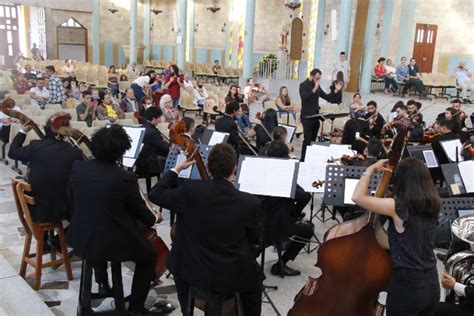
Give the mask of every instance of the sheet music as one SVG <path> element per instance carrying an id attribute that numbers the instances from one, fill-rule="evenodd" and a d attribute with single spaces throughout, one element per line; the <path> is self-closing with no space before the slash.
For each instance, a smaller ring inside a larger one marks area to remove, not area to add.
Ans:
<path id="1" fill-rule="evenodd" d="M 463 183 L 467 193 L 471 193 L 474 192 L 474 163 L 473 159 L 468 161 L 464 161 L 459 163 L 458 166 Z"/>
<path id="2" fill-rule="evenodd" d="M 191 175 L 192 167 L 194 166 L 191 166 L 186 169 L 181 170 L 181 171 L 178 175 L 179 178 L 184 178 L 189 179 Z M 177 157 L 176 161 L 176 165 L 183 161 L 187 159 L 187 157 L 183 154 L 179 154 Z"/>
<path id="3" fill-rule="evenodd" d="M 305 157 L 305 162 L 318 163 L 326 163 L 328 159 L 332 158 L 331 157 L 331 154 L 329 146 L 316 145 L 312 145 L 307 147 Z"/>
<path id="4" fill-rule="evenodd" d="M 123 157 L 122 160 L 123 167 L 124 166 L 130 168 L 132 168 L 134 165 L 136 161 L 136 159 L 132 158 Z"/>
<path id="5" fill-rule="evenodd" d="M 219 132 L 214 131 L 209 141 L 208 145 L 213 146 L 220 143 L 224 142 L 225 138 L 225 137 L 229 135 L 229 133 L 225 133 Z"/>
<path id="6" fill-rule="evenodd" d="M 359 180 L 360 179 L 345 179 L 344 190 L 344 204 L 356 205 L 355 204 L 351 199 L 354 191 Z"/>
<path id="7" fill-rule="evenodd" d="M 461 155 L 463 148 L 463 147 L 460 140 L 459 139 L 455 139 L 453 140 L 441 141 L 440 143 L 447 156 L 451 162 L 456 162 L 456 147 L 457 149 L 458 157 L 459 161 L 463 161 L 464 160 L 462 155 Z"/>
<path id="8" fill-rule="evenodd" d="M 141 143 L 143 135 L 145 131 L 145 128 L 139 127 L 135 127 L 123 126 L 124 129 L 127 134 L 130 138 L 131 142 L 131 148 L 125 152 L 124 156 L 122 157 L 127 158 L 132 158 L 137 159 L 140 151 L 138 150 L 139 146 Z"/>
<path id="9" fill-rule="evenodd" d="M 326 167 L 326 163 L 319 163 L 301 162 L 299 165 L 297 184 L 303 188 L 305 192 L 310 192 L 317 193 L 315 192 L 323 193 L 325 188 L 325 184 L 318 188 L 314 188 L 311 184 L 315 181 L 321 180 L 325 180 Z"/>
<path id="10" fill-rule="evenodd" d="M 293 182 L 295 171 L 298 161 L 294 160 L 260 158 L 252 157 L 246 157 L 242 162 L 238 182 L 240 191 L 258 195 L 282 197 L 291 197 Z"/>
<path id="11" fill-rule="evenodd" d="M 287 133 L 287 140 L 286 138 L 287 143 L 291 143 L 294 133 L 296 129 L 296 127 L 283 124 L 279 124 L 279 126 L 284 127 L 286 129 Z"/>
<path id="12" fill-rule="evenodd" d="M 329 157 L 329 159 L 332 158 L 337 159 L 342 157 L 344 155 L 354 156 L 354 152 L 352 149 L 351 150 L 349 145 L 334 144 L 330 144 L 329 149 L 332 157 Z"/>

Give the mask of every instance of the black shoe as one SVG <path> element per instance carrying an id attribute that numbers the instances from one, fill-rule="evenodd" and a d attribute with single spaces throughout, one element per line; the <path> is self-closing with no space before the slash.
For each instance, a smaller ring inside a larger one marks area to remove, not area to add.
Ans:
<path id="1" fill-rule="evenodd" d="M 443 262 L 445 262 L 447 258 L 447 254 L 441 253 L 437 253 L 436 256 L 438 259 L 439 260 Z"/>
<path id="2" fill-rule="evenodd" d="M 176 308 L 172 303 L 166 300 L 162 300 L 154 304 L 154 307 L 158 310 L 164 313 L 164 314 L 168 314 L 175 310 Z"/>
<path id="3" fill-rule="evenodd" d="M 305 212 L 302 212 L 298 218 L 297 221 L 302 221 L 305 217 L 306 216 Z"/>
<path id="4" fill-rule="evenodd" d="M 280 265 L 277 261 L 271 268 L 271 274 L 277 276 L 282 276 L 280 275 L 287 276 L 296 276 L 301 274 L 301 272 L 297 270 L 289 268 L 286 264 L 284 264 L 282 269 L 284 270 L 280 271 Z"/>
<path id="5" fill-rule="evenodd" d="M 109 281 L 105 282 L 98 283 L 98 294 L 102 296 L 106 296 L 110 294 L 111 289 L 109 283 L 107 282 Z"/>
<path id="6" fill-rule="evenodd" d="M 147 315 L 154 316 L 163 316 L 165 315 L 162 311 L 158 310 L 149 310 L 145 308 L 140 309 L 138 310 L 134 310 L 129 308 L 128 313 L 131 316 L 149 316 Z"/>

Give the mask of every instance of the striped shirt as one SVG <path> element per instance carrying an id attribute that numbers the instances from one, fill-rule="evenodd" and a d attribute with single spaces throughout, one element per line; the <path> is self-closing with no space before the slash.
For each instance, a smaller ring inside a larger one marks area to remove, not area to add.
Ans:
<path id="1" fill-rule="evenodd" d="M 390 223 L 388 229 L 388 233 L 390 246 L 390 250 L 393 262 L 394 268 L 404 268 L 420 270 L 430 269 L 436 266 L 436 258 L 433 250 L 435 247 L 435 232 L 437 223 L 435 218 L 417 215 L 410 213 L 407 207 L 403 201 L 395 199 L 395 209 L 397 214 L 404 222 L 405 231 L 402 234 L 397 232 L 393 221 L 390 217 Z"/>
<path id="2" fill-rule="evenodd" d="M 64 102 L 66 101 L 66 97 L 63 86 L 61 80 L 56 76 L 54 75 L 49 78 L 48 85 L 49 95 L 50 93 L 49 103 L 55 104 L 59 104 Z"/>

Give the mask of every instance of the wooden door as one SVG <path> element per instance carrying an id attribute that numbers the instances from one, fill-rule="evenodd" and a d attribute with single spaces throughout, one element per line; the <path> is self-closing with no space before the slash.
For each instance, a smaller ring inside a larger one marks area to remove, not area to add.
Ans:
<path id="1" fill-rule="evenodd" d="M 0 4 L 0 55 L 4 56 L 5 60 L 5 65 L 9 67 L 13 66 L 13 61 L 16 55 L 19 51 L 19 44 L 18 21 L 18 16 L 17 7 L 14 5 L 8 5 Z"/>
<path id="2" fill-rule="evenodd" d="M 421 24 L 416 24 L 416 27 L 414 43 L 413 55 L 419 67 L 421 72 L 430 73 L 432 70 L 436 41 L 437 31 L 437 25 Z"/>

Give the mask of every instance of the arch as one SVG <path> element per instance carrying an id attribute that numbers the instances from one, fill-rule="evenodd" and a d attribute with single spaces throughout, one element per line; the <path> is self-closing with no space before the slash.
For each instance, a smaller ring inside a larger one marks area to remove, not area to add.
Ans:
<path id="1" fill-rule="evenodd" d="M 56 27 L 56 37 L 57 55 L 58 59 L 72 59 L 77 60 L 88 61 L 88 35 L 87 28 L 85 27 L 73 17 L 69 17 Z"/>
<path id="2" fill-rule="evenodd" d="M 292 22 L 291 27 L 291 31 L 290 54 L 290 59 L 293 60 L 301 60 L 302 53 L 303 35 L 303 23 L 302 19 L 298 18 L 294 18 Z"/>

